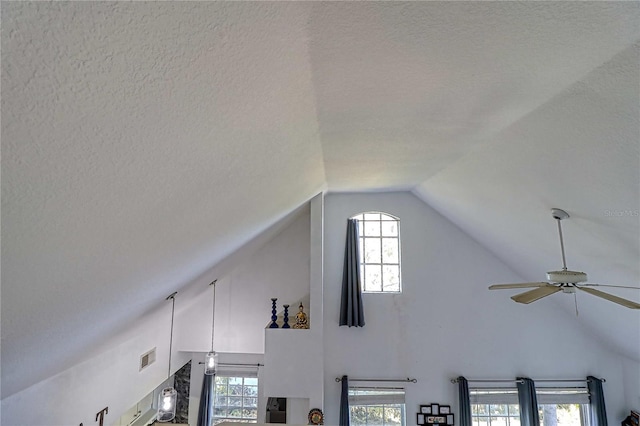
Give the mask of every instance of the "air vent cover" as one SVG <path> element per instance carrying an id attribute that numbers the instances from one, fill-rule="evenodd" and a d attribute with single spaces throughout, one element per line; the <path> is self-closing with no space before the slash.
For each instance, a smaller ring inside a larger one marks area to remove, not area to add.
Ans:
<path id="1" fill-rule="evenodd" d="M 141 371 L 153 363 L 156 359 L 156 349 L 154 346 L 154 348 L 140 356 L 140 365 L 139 370 Z"/>

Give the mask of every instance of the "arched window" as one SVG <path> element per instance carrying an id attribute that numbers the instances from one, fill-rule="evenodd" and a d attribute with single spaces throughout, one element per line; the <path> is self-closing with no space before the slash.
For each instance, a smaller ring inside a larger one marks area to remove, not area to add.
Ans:
<path id="1" fill-rule="evenodd" d="M 389 293 L 401 293 L 400 244 L 400 224 L 399 219 L 382 212 L 365 212 L 352 217 L 358 220 L 359 228 L 359 247 L 361 279 L 364 292 Z"/>

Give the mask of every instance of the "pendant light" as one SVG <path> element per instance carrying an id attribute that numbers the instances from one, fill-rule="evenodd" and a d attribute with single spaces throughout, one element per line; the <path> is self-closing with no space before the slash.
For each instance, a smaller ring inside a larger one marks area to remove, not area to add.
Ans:
<path id="1" fill-rule="evenodd" d="M 212 327 L 211 346 L 211 350 L 206 354 L 205 359 L 205 375 L 214 375 L 216 370 L 217 362 L 217 354 L 214 350 L 214 343 L 215 321 L 215 289 L 217 281 L 215 280 L 209 285 L 213 286 L 213 292 L 212 315 Z"/>
<path id="2" fill-rule="evenodd" d="M 177 397 L 177 391 L 171 386 L 162 389 L 159 395 L 157 415 L 156 418 L 158 422 L 168 422 L 174 419 L 176 413 Z M 171 366 L 172 344 L 174 319 L 175 305 L 175 296 L 177 292 L 172 293 L 166 300 L 172 299 L 171 331 L 170 336 L 169 359 L 168 376 L 167 380 L 170 380 L 171 370 Z"/>

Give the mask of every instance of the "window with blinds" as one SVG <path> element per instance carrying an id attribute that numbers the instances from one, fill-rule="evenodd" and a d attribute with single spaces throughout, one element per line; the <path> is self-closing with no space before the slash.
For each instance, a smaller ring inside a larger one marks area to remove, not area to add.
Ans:
<path id="1" fill-rule="evenodd" d="M 258 400 L 258 385 L 257 370 L 254 368 L 248 368 L 230 369 L 220 368 L 216 373 L 214 392 L 214 406 L 213 425 L 217 424 L 221 422 L 249 422 L 253 423 L 257 422 Z"/>
<path id="2" fill-rule="evenodd" d="M 349 392 L 350 420 L 351 425 L 356 426 L 405 426 L 405 390 L 398 388 L 372 388 L 350 387 Z"/>
<path id="3" fill-rule="evenodd" d="M 588 413 L 589 405 L 589 393 L 586 386 L 578 387 L 541 387 L 537 386 L 536 391 L 541 426 L 589 426 L 589 417 Z"/>
<path id="4" fill-rule="evenodd" d="M 536 391 L 540 421 L 540 426 L 589 426 L 588 408 L 589 404 L 589 394 L 586 387 L 537 387 Z M 473 426 L 520 426 L 520 413 L 517 390 L 515 387 L 470 388 L 470 397 L 472 412 L 472 420 Z"/>
<path id="5" fill-rule="evenodd" d="M 478 388 L 470 389 L 470 397 L 472 412 L 472 422 L 473 426 L 520 426 L 520 414 L 517 390 L 514 385 L 513 387 L 489 388 Z"/>

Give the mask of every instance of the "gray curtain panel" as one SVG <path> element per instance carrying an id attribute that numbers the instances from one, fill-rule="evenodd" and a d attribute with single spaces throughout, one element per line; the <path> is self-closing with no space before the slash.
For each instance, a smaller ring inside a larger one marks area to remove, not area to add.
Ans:
<path id="1" fill-rule="evenodd" d="M 472 426 L 471 407 L 469 390 L 467 378 L 461 376 L 457 378 L 458 384 L 459 406 L 459 422 L 460 426 Z"/>
<path id="2" fill-rule="evenodd" d="M 539 417 L 537 399 L 534 381 L 528 378 L 518 378 L 517 386 L 520 411 L 521 426 L 539 426 L 540 422 Z"/>
<path id="3" fill-rule="evenodd" d="M 342 388 L 341 398 L 340 403 L 340 409 L 339 426 L 350 426 L 350 413 L 348 393 L 348 376 L 344 375 L 341 382 Z"/>
<path id="4" fill-rule="evenodd" d="M 198 413 L 197 426 L 211 426 L 213 423 L 214 393 L 215 375 L 210 375 L 204 374 L 203 383 Z"/>
<path id="5" fill-rule="evenodd" d="M 592 376 L 587 376 L 587 382 L 590 398 L 590 414 L 591 426 L 607 426 L 607 419 L 604 396 L 602 382 L 602 380 Z"/>
<path id="6" fill-rule="evenodd" d="M 347 232 L 344 264 L 342 286 L 342 292 L 339 325 L 363 327 L 365 324 L 361 288 L 360 270 L 359 263 L 359 246 L 358 223 L 357 219 L 349 219 L 347 223 Z"/>

